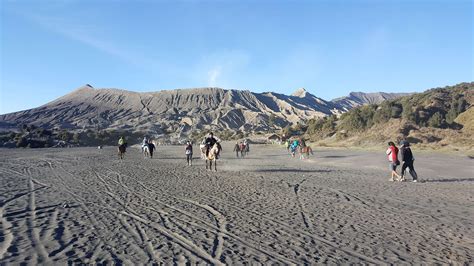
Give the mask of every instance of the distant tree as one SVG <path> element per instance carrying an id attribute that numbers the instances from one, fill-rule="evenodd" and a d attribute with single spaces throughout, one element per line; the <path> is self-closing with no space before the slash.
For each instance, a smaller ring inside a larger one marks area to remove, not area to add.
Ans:
<path id="1" fill-rule="evenodd" d="M 391 117 L 394 118 L 400 118 L 402 114 L 403 109 L 402 106 L 403 105 L 397 104 L 393 104 L 391 107 Z"/>
<path id="2" fill-rule="evenodd" d="M 407 100 L 402 102 L 402 119 L 416 123 L 416 117 L 414 113 L 412 104 Z"/>
<path id="3" fill-rule="evenodd" d="M 467 100 L 466 102 L 465 98 L 459 98 L 457 102 L 457 114 L 459 114 L 465 111 L 468 105 Z"/>
<path id="4" fill-rule="evenodd" d="M 442 124 L 443 120 L 443 118 L 440 112 L 436 112 L 436 113 L 432 115 L 428 121 L 428 125 L 431 127 L 440 128 Z"/>
<path id="5" fill-rule="evenodd" d="M 454 122 L 454 121 L 458 115 L 457 110 L 456 108 L 450 108 L 446 114 L 446 122 L 449 124 L 453 124 Z"/>
<path id="6" fill-rule="evenodd" d="M 364 129 L 365 127 L 365 121 L 362 115 L 362 112 L 360 108 L 355 108 L 349 112 L 349 114 L 342 119 L 341 120 L 340 128 L 349 131 L 360 131 Z"/>
<path id="7" fill-rule="evenodd" d="M 374 115 L 374 122 L 377 123 L 383 123 L 389 121 L 389 120 L 392 116 L 392 109 L 390 103 L 389 103 L 386 101 L 385 101 L 378 107 L 376 112 Z"/>

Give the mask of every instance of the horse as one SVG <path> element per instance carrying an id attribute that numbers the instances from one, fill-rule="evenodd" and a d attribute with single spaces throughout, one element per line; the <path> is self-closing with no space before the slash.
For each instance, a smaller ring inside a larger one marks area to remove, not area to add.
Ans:
<path id="1" fill-rule="evenodd" d="M 204 144 L 200 144 L 199 148 L 200 147 L 201 154 L 199 155 L 201 155 L 201 159 L 205 160 L 206 158 L 206 145 Z"/>
<path id="2" fill-rule="evenodd" d="M 217 160 L 221 150 L 223 149 L 219 143 L 215 143 L 212 148 L 211 147 L 207 155 L 205 155 L 206 165 L 206 169 L 212 170 L 212 163 L 214 160 L 214 170 L 217 171 Z M 208 166 L 208 160 L 209 162 L 209 169 Z"/>
<path id="3" fill-rule="evenodd" d="M 144 158 L 146 158 L 150 156 L 150 150 L 148 145 L 144 145 L 142 148 L 142 153 L 144 154 Z"/>
<path id="4" fill-rule="evenodd" d="M 118 154 L 120 160 L 121 158 L 121 161 L 124 157 L 124 153 L 126 152 L 126 144 L 123 144 L 119 146 L 118 149 Z"/>
<path id="5" fill-rule="evenodd" d="M 306 147 L 301 147 L 300 150 L 300 159 L 303 160 L 308 158 L 310 153 L 312 156 L 313 154 L 313 152 L 311 147 L 309 146 L 304 146 Z"/>

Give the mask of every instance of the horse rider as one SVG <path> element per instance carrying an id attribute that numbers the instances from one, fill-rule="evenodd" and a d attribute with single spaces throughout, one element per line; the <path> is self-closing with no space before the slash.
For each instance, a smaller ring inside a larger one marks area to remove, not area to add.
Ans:
<path id="1" fill-rule="evenodd" d="M 247 139 L 245 139 L 244 142 L 245 148 L 245 152 L 247 152 L 248 154 L 249 150 L 249 143 Z"/>
<path id="2" fill-rule="evenodd" d="M 142 151 L 143 153 L 144 149 L 144 148 L 147 144 L 148 146 L 148 140 L 146 136 L 145 136 L 142 142 L 142 147 L 141 145 Z"/>
<path id="3" fill-rule="evenodd" d="M 285 146 L 288 152 L 289 152 L 290 146 L 291 142 L 290 144 L 290 139 L 287 139 L 285 142 Z"/>
<path id="4" fill-rule="evenodd" d="M 296 138 L 291 145 L 290 148 L 291 153 L 294 158 L 294 155 L 298 146 L 299 146 L 299 142 Z"/>
<path id="5" fill-rule="evenodd" d="M 122 135 L 119 139 L 118 144 L 119 146 L 123 146 L 125 143 L 124 137 Z"/>
<path id="6" fill-rule="evenodd" d="M 218 142 L 217 138 L 214 137 L 213 132 L 210 132 L 208 136 L 205 140 L 206 150 L 206 156 L 208 156 L 209 152 L 210 149 Z"/>

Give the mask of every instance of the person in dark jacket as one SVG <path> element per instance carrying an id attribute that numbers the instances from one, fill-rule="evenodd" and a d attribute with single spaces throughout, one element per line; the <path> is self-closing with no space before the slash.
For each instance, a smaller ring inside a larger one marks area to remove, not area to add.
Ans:
<path id="1" fill-rule="evenodd" d="M 186 159 L 187 161 L 187 165 L 190 166 L 192 165 L 193 154 L 193 150 L 192 143 L 189 141 L 187 141 L 185 148 Z"/>
<path id="2" fill-rule="evenodd" d="M 153 153 L 156 148 L 154 144 L 153 145 L 152 141 L 149 141 L 147 145 L 148 145 L 150 156 L 150 158 L 153 158 Z"/>
<path id="3" fill-rule="evenodd" d="M 409 171 L 409 172 L 413 179 L 413 182 L 417 182 L 418 177 L 413 165 L 415 159 L 413 155 L 411 150 L 410 145 L 407 141 L 403 141 L 399 144 L 401 144 L 400 151 L 400 158 L 403 163 L 401 171 L 401 177 L 400 181 L 405 181 L 405 171 L 408 167 Z"/>
<path id="4" fill-rule="evenodd" d="M 209 152 L 210 149 L 218 142 L 217 137 L 216 139 L 211 131 L 208 136 L 205 140 L 206 150 L 206 156 L 208 156 Z"/>

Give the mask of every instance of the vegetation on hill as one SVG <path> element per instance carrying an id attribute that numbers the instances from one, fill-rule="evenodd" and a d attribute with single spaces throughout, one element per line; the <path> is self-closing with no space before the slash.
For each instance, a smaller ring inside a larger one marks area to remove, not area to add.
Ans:
<path id="1" fill-rule="evenodd" d="M 453 144 L 459 146 L 468 145 L 467 149 L 472 149 L 473 143 L 469 140 L 473 134 L 473 114 L 472 107 L 474 103 L 474 82 L 470 83 L 463 83 L 453 86 L 432 89 L 425 92 L 403 97 L 378 104 L 367 105 L 355 108 L 343 114 L 339 118 L 332 116 L 316 119 L 312 119 L 307 123 L 306 136 L 314 141 L 339 142 L 356 145 L 363 145 L 373 143 L 381 144 L 389 140 L 396 140 L 407 139 L 413 143 L 438 143 L 442 146 Z"/>
<path id="2" fill-rule="evenodd" d="M 108 130 L 96 131 L 90 130 L 70 132 L 66 129 L 60 129 L 56 128 L 51 130 L 37 127 L 33 125 L 22 125 L 17 132 L 12 131 L 0 133 L 0 147 L 34 148 L 55 147 L 93 146 L 106 145 L 116 145 L 120 136 L 123 136 L 132 143 L 139 142 L 144 135 L 134 132 Z"/>

